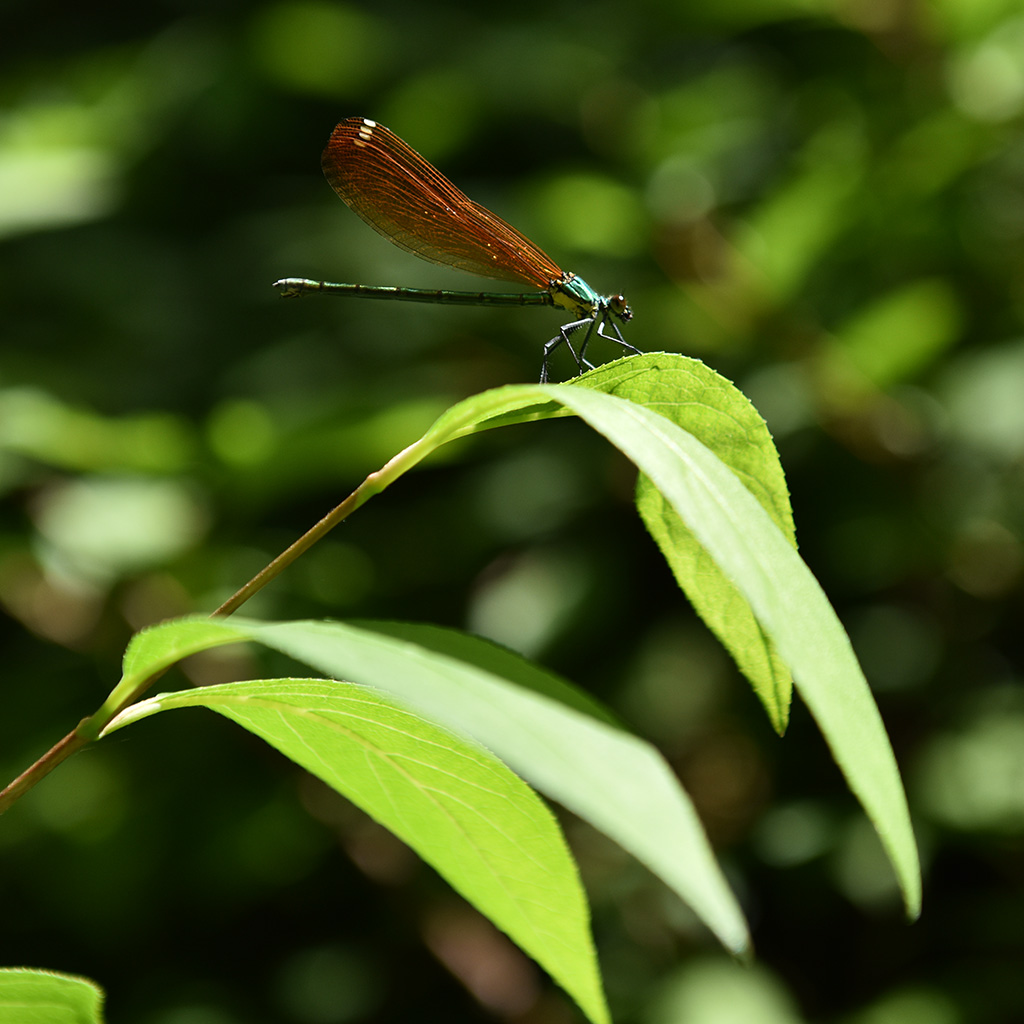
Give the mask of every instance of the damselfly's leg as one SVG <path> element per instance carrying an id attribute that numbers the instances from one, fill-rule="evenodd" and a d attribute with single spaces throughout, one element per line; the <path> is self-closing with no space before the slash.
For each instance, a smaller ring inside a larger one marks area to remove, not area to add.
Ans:
<path id="1" fill-rule="evenodd" d="M 641 350 L 626 341 L 622 335 L 617 324 L 612 320 L 606 319 L 598 323 L 596 333 L 602 338 L 613 342 L 619 345 L 629 354 L 641 354 Z M 590 340 L 590 331 L 580 351 L 581 360 L 584 356 L 587 342 Z M 614 332 L 614 336 L 605 333 L 604 329 L 605 325 L 609 325 Z"/>
<path id="2" fill-rule="evenodd" d="M 587 368 L 593 368 L 592 364 L 582 358 L 582 348 L 579 355 L 570 340 L 570 335 L 586 326 L 590 326 L 582 346 L 585 347 L 595 323 L 593 318 L 590 317 L 565 325 L 560 329 L 559 334 L 545 344 L 543 350 L 543 358 L 540 382 L 547 383 L 549 378 L 548 367 L 551 355 L 563 344 L 568 348 L 581 373 Z"/>

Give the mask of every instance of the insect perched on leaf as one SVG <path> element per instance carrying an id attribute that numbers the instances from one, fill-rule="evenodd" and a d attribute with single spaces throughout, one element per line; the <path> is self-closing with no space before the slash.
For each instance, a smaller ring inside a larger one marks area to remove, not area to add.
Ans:
<path id="1" fill-rule="evenodd" d="M 601 296 L 577 275 L 562 270 L 552 259 L 516 229 L 460 191 L 432 165 L 387 128 L 371 120 L 356 117 L 343 120 L 335 128 L 322 155 L 322 167 L 329 183 L 355 213 L 395 244 L 420 258 L 492 279 L 532 286 L 538 290 L 524 293 L 470 292 L 343 284 L 287 277 L 274 283 L 286 297 L 314 293 L 446 304 L 493 306 L 550 306 L 565 309 L 573 318 L 544 346 L 541 382 L 547 382 L 550 355 L 564 343 L 581 372 L 594 366 L 587 358 L 587 348 L 595 335 L 618 344 L 628 354 L 640 351 L 625 341 L 618 327 L 633 316 L 622 294 Z M 572 335 L 583 332 L 578 348 L 574 347 Z"/>

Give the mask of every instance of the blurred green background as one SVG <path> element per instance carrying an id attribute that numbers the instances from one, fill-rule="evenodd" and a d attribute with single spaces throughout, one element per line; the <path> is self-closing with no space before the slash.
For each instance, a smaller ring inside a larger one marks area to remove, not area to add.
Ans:
<path id="1" fill-rule="evenodd" d="M 380 615 L 467 627 L 523 650 L 600 695 L 669 755 L 694 798 L 753 925 L 758 962 L 739 968 L 645 871 L 578 823 L 565 821 L 593 902 L 596 936 L 616 1021 L 643 1024 L 959 1024 L 1024 1020 L 1024 694 L 1021 687 L 1024 460 L 1024 21 L 1018 0 L 745 0 L 479 5 L 455 2 L 74 4 L 4 4 L 0 51 L 0 593 L 3 659 L 0 769 L 10 778 L 103 700 L 131 631 L 170 615 L 210 610 L 460 396 L 538 375 L 541 345 L 560 323 L 552 311 L 452 309 L 326 299 L 282 302 L 269 284 L 281 276 L 476 290 L 488 284 L 418 261 L 374 234 L 335 197 L 319 172 L 319 153 L 336 120 L 358 114 L 385 122 L 462 186 L 603 292 L 625 292 L 636 313 L 627 335 L 639 348 L 693 354 L 740 384 L 770 423 L 789 476 L 801 549 L 850 630 L 903 768 L 927 871 L 924 917 L 908 927 L 880 848 L 800 705 L 785 740 L 775 738 L 748 688 L 688 609 L 631 509 L 631 469 L 572 420 L 494 432 L 432 461 L 359 512 L 248 608 L 263 617 Z M 150 720 L 74 758 L 0 820 L 0 961 L 85 973 L 107 986 L 112 1024 L 344 1024 L 365 1021 L 574 1021 L 577 1011 L 393 839 L 227 721 L 192 711 Z M 239 651 L 192 662 L 166 686 L 290 671 Z"/>

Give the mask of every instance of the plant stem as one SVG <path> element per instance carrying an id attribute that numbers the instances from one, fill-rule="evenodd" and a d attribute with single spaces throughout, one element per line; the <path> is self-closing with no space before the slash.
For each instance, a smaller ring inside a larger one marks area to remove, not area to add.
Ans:
<path id="1" fill-rule="evenodd" d="M 421 439 L 399 453 L 379 470 L 371 474 L 350 495 L 258 573 L 247 583 L 212 613 L 211 617 L 229 615 L 270 582 L 328 532 L 350 515 L 371 497 L 385 488 L 404 471 L 422 459 L 431 449 Z M 133 703 L 163 672 L 151 678 L 120 706 L 105 713 L 99 718 L 99 712 L 85 719 L 26 770 L 0 791 L 0 815 L 9 807 L 71 755 L 97 738 L 108 723 L 128 704 Z"/>
<path id="2" fill-rule="evenodd" d="M 97 733 L 92 725 L 92 718 L 86 718 L 33 764 L 0 791 L 0 814 L 19 799 L 23 794 L 33 787 L 67 758 L 95 739 Z"/>
<path id="3" fill-rule="evenodd" d="M 366 495 L 359 499 L 360 494 L 369 479 L 333 509 L 309 530 L 278 555 L 212 613 L 210 617 L 225 617 L 232 613 L 274 579 L 327 533 L 346 518 L 370 496 Z"/>
<path id="4" fill-rule="evenodd" d="M 224 617 L 232 613 L 274 579 L 332 529 L 343 521 L 371 497 L 383 490 L 402 472 L 420 460 L 427 452 L 422 450 L 422 441 L 418 441 L 395 456 L 379 470 L 372 473 L 345 499 L 309 530 L 283 551 L 210 615 L 213 617 Z"/>

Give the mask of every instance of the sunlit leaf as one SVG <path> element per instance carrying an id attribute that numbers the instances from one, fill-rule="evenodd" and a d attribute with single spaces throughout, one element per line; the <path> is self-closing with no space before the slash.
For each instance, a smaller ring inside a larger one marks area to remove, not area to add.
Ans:
<path id="1" fill-rule="evenodd" d="M 735 474 L 702 442 L 653 410 L 576 385 L 506 387 L 471 397 L 448 411 L 414 448 L 417 461 L 434 445 L 504 421 L 551 415 L 552 403 L 559 403 L 579 416 L 626 454 L 653 483 L 719 567 L 741 593 L 788 668 L 801 695 L 812 712 L 850 786 L 877 829 L 899 879 L 909 915 L 916 916 L 920 906 L 920 866 L 899 771 L 880 716 L 844 630 L 818 584 L 789 541 Z"/>
<path id="2" fill-rule="evenodd" d="M 656 749 L 615 725 L 613 717 L 588 695 L 518 655 L 466 634 L 434 627 L 395 623 L 350 624 L 329 622 L 260 623 L 236 617 L 230 621 L 178 620 L 143 632 L 133 642 L 139 649 L 130 661 L 138 671 L 146 653 L 163 666 L 166 651 L 178 646 L 187 651 L 199 636 L 216 645 L 216 627 L 223 627 L 222 644 L 248 638 L 275 648 L 330 675 L 343 677 L 389 692 L 431 719 L 483 744 L 544 793 L 563 804 L 622 845 L 676 891 L 732 951 L 743 952 L 750 944 L 743 916 L 713 854 L 688 797 Z M 180 644 L 172 639 L 178 629 L 183 634 Z"/>
<path id="3" fill-rule="evenodd" d="M 590 698 L 564 697 L 569 685 L 517 656 L 482 640 L 445 629 L 374 623 L 370 629 L 338 623 L 299 623 L 253 626 L 251 636 L 327 673 L 343 676 L 387 690 L 430 717 L 484 744 L 542 792 L 580 816 L 636 856 L 679 894 L 733 952 L 743 952 L 750 943 L 742 913 L 713 855 L 692 804 L 656 748 L 609 722 L 607 714 L 592 715 Z"/>
<path id="4" fill-rule="evenodd" d="M 131 706 L 108 731 L 169 708 L 203 706 L 232 719 L 337 790 L 402 839 L 548 971 L 570 993 L 595 1024 L 609 1021 L 589 928 L 589 911 L 576 870 L 554 816 L 532 791 L 490 753 L 451 734 L 378 693 L 352 684 L 320 679 L 276 679 L 227 684 L 161 695 Z"/>
<path id="5" fill-rule="evenodd" d="M 920 900 L 919 864 L 899 772 L 880 717 L 846 635 L 816 581 L 784 535 L 737 475 L 698 439 L 652 409 L 576 385 L 505 387 L 469 398 L 446 412 L 421 440 L 394 458 L 374 479 L 371 494 L 387 486 L 441 444 L 499 423 L 554 415 L 558 404 L 582 418 L 634 461 L 741 594 L 791 672 L 850 785 L 878 830 L 901 884 L 909 914 L 917 914 Z"/>
<path id="6" fill-rule="evenodd" d="M 25 968 L 0 968 L 0 1020 L 5 1024 L 102 1024 L 103 991 L 89 979 L 39 969 Z"/>

